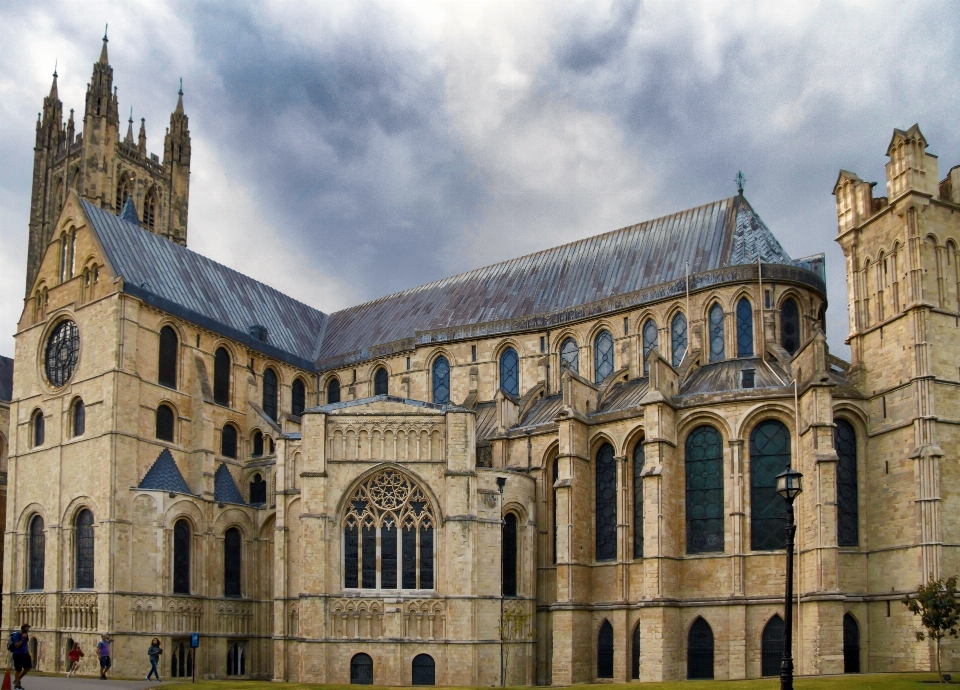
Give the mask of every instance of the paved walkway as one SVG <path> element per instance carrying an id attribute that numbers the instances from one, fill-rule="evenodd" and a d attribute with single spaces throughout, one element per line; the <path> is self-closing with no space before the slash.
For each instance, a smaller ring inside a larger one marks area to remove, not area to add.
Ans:
<path id="1" fill-rule="evenodd" d="M 73 677 L 68 679 L 64 675 L 56 676 L 34 675 L 30 673 L 23 679 L 22 684 L 24 690 L 105 690 L 142 690 L 156 687 L 160 684 L 143 680 L 137 681 L 109 680 L 102 681 L 95 677 Z M 2 671 L 0 671 L 0 680 L 2 680 Z"/>

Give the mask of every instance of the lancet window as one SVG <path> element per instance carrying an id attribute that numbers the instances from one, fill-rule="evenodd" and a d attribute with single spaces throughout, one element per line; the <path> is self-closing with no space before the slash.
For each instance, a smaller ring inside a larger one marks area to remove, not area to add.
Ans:
<path id="1" fill-rule="evenodd" d="M 720 433 L 711 426 L 703 425 L 695 429 L 687 438 L 685 453 L 686 491 L 686 527 L 687 553 L 722 552 L 724 547 L 722 440 Z"/>
<path id="2" fill-rule="evenodd" d="M 597 451 L 595 473 L 595 537 L 596 561 L 617 560 L 617 472 L 614 448 L 609 444 L 605 444 Z"/>
<path id="3" fill-rule="evenodd" d="M 780 549 L 785 547 L 786 501 L 776 492 L 776 476 L 790 467 L 791 453 L 790 433 L 784 424 L 775 420 L 767 420 L 757 425 L 751 434 L 750 441 L 751 513 L 751 549 L 756 550 Z"/>
<path id="4" fill-rule="evenodd" d="M 387 371 L 385 368 L 381 367 L 376 370 L 374 377 L 374 395 L 389 395 L 389 376 Z"/>
<path id="5" fill-rule="evenodd" d="M 648 319 L 645 323 L 642 334 L 643 342 L 643 367 L 644 375 L 647 375 L 649 367 L 647 357 L 651 350 L 658 349 L 658 330 L 656 324 L 652 319 Z"/>
<path id="6" fill-rule="evenodd" d="M 643 558 L 644 537 L 643 514 L 643 481 L 642 474 L 645 462 L 643 441 L 639 440 L 634 448 L 633 457 L 633 511 L 634 515 L 633 536 L 633 558 Z"/>
<path id="7" fill-rule="evenodd" d="M 561 374 L 564 369 L 569 369 L 574 373 L 579 373 L 579 349 L 576 342 L 573 338 L 568 338 L 562 343 L 560 352 L 561 368 Z"/>
<path id="8" fill-rule="evenodd" d="M 737 339 L 737 357 L 750 357 L 754 355 L 753 318 L 753 309 L 748 299 L 744 297 L 738 301 L 736 309 Z"/>
<path id="9" fill-rule="evenodd" d="M 446 357 L 440 356 L 433 362 L 432 371 L 432 381 L 433 403 L 438 404 L 448 404 L 450 401 L 450 368 L 449 363 Z"/>
<path id="10" fill-rule="evenodd" d="M 796 300 L 789 298 L 782 303 L 780 316 L 781 326 L 781 346 L 791 355 L 795 353 L 799 347 L 800 341 L 800 315 Z"/>
<path id="11" fill-rule="evenodd" d="M 293 381 L 291 392 L 291 413 L 295 416 L 301 416 L 305 407 L 305 385 L 302 379 L 297 378 Z"/>
<path id="12" fill-rule="evenodd" d="M 614 344 L 612 335 L 609 331 L 603 330 L 596 336 L 594 344 L 594 354 L 595 382 L 599 383 L 606 379 L 614 370 Z"/>
<path id="13" fill-rule="evenodd" d="M 216 350 L 214 361 L 214 402 L 223 406 L 229 406 L 230 402 L 230 373 L 231 363 L 230 356 L 226 349 L 221 347 Z"/>
<path id="14" fill-rule="evenodd" d="M 857 546 L 859 541 L 858 534 L 858 495 L 856 435 L 851 424 L 843 419 L 836 420 L 834 447 L 838 455 L 837 472 L 838 546 Z"/>
<path id="15" fill-rule="evenodd" d="M 516 350 L 509 346 L 500 356 L 500 387 L 505 392 L 515 396 L 519 396 L 519 360 Z"/>
<path id="16" fill-rule="evenodd" d="M 709 312 L 709 330 L 710 356 L 709 358 L 711 362 L 723 360 L 725 355 L 724 320 L 724 314 L 723 309 L 719 303 L 714 303 Z"/>

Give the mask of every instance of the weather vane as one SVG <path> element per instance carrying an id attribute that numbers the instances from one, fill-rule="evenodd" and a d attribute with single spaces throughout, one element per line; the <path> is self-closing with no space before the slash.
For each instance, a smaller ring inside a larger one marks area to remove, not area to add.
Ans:
<path id="1" fill-rule="evenodd" d="M 738 193 L 742 196 L 743 194 L 746 178 L 739 169 L 735 179 L 738 189 Z"/>

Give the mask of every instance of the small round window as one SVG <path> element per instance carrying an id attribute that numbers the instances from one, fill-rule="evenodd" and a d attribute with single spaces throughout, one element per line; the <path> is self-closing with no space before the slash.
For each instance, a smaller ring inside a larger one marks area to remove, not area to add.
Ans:
<path id="1" fill-rule="evenodd" d="M 58 324 L 49 337 L 46 347 L 45 360 L 45 373 L 50 384 L 56 387 L 63 386 L 73 374 L 79 356 L 79 336 L 76 322 L 66 320 Z"/>

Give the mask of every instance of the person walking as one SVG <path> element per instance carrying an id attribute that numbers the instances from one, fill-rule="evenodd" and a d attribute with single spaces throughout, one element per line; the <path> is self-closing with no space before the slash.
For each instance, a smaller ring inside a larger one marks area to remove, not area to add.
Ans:
<path id="1" fill-rule="evenodd" d="M 151 664 L 151 668 L 146 676 L 146 680 L 149 681 L 152 674 L 158 683 L 160 680 L 157 667 L 162 653 L 161 643 L 158 638 L 153 638 L 150 646 L 148 649 L 148 654 Z"/>
<path id="2" fill-rule="evenodd" d="M 101 634 L 101 640 L 97 645 L 97 651 L 99 659 L 100 669 L 100 679 L 106 679 L 106 675 L 111 666 L 110 645 L 111 639 L 105 634 Z"/>
<path id="3" fill-rule="evenodd" d="M 15 671 L 14 690 L 23 690 L 21 683 L 22 678 L 32 669 L 32 662 L 29 651 L 29 632 L 30 626 L 27 624 L 23 624 L 19 631 L 13 633 L 7 648 L 12 652 Z"/>
<path id="4" fill-rule="evenodd" d="M 68 653 L 68 657 L 70 661 L 70 667 L 67 673 L 67 677 L 72 677 L 79 668 L 80 660 L 84 655 L 79 643 L 75 642 L 72 649 Z"/>

